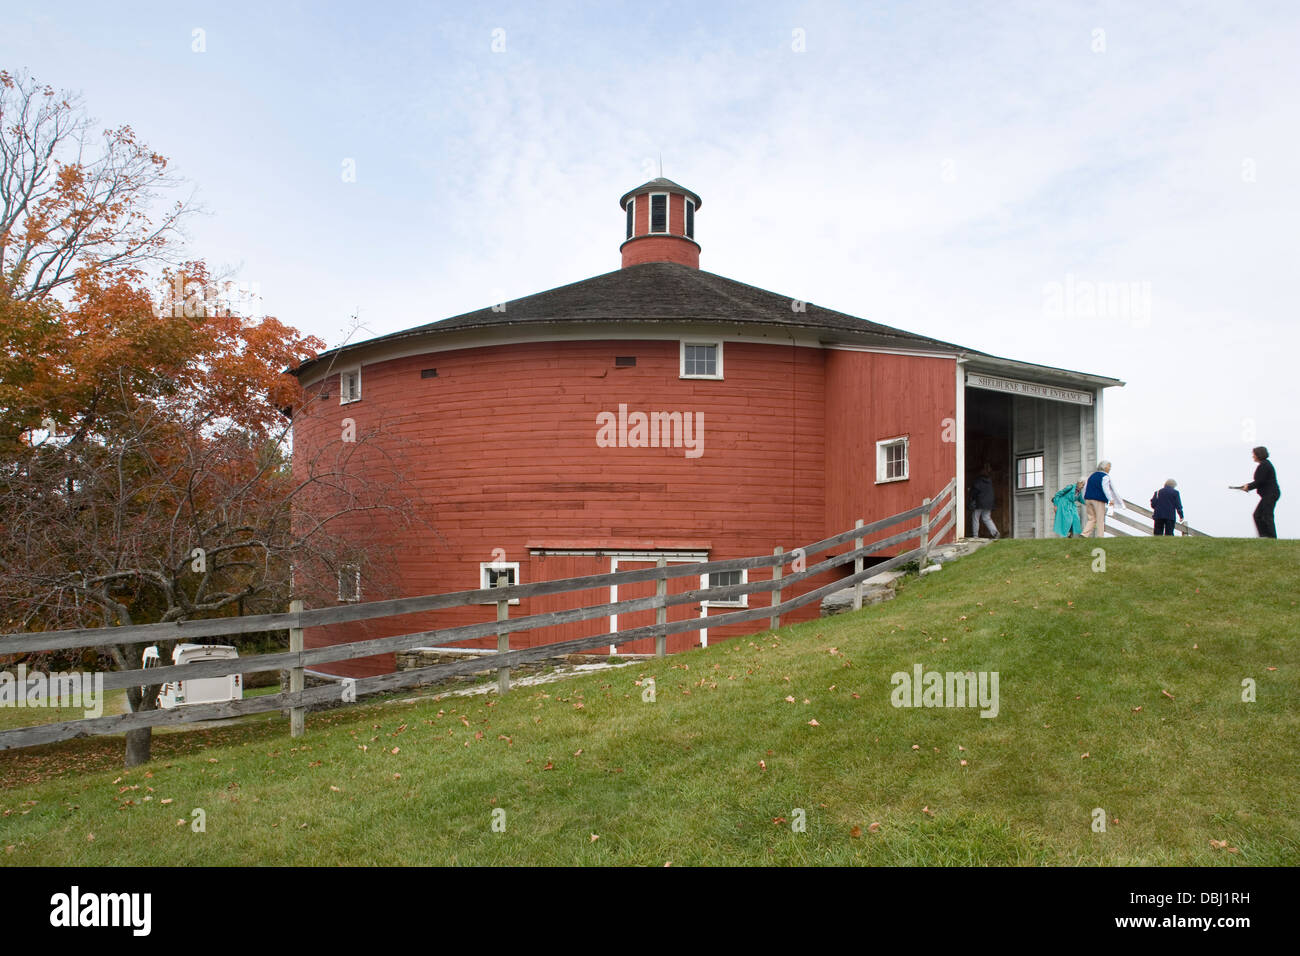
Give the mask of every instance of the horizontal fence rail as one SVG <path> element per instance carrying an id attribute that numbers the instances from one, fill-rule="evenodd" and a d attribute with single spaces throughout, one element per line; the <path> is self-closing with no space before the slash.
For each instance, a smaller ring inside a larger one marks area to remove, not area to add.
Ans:
<path id="1" fill-rule="evenodd" d="M 1154 535 L 1154 513 L 1149 509 L 1124 498 L 1123 503 L 1126 510 L 1131 511 L 1150 519 L 1146 522 L 1142 522 L 1122 513 L 1116 512 L 1106 518 L 1108 524 L 1113 521 L 1149 535 Z M 1192 528 L 1186 522 L 1175 522 L 1174 526 L 1176 533 L 1186 536 L 1211 536 L 1203 532 Z M 1122 531 L 1114 529 L 1119 536 L 1136 536 Z"/>
<path id="2" fill-rule="evenodd" d="M 59 722 L 0 732 L 0 750 L 40 745 L 84 736 L 121 733 L 134 729 L 246 715 L 341 701 L 345 687 L 351 698 L 491 670 L 502 672 L 501 689 L 508 687 L 507 669 L 526 663 L 645 638 L 663 639 L 670 634 L 770 618 L 775 626 L 780 616 L 880 573 L 915 561 L 924 564 L 933 542 L 940 541 L 954 526 L 955 491 L 954 479 L 935 497 L 910 510 L 845 531 L 804 547 L 762 556 L 662 566 L 646 569 L 277 614 L 112 628 L 80 629 L 36 634 L 0 635 L 0 652 L 7 654 L 132 643 L 184 640 L 269 630 L 298 629 L 474 605 L 496 604 L 502 618 L 510 600 L 740 569 L 774 568 L 770 579 L 618 601 L 572 609 L 250 657 L 104 673 L 104 690 L 276 670 L 289 670 L 296 685 L 304 668 L 418 647 L 439 647 L 479 638 L 503 636 L 578 621 L 687 604 L 771 592 L 775 604 L 671 622 L 661 619 L 650 625 L 403 671 L 259 697 Z M 807 566 L 806 558 L 919 518 L 920 523 Z M 854 573 L 799 595 L 779 600 L 791 587 L 851 562 Z M 863 558 L 916 539 L 917 546 L 877 564 L 857 570 Z M 804 560 L 805 570 L 786 574 L 785 567 Z"/>

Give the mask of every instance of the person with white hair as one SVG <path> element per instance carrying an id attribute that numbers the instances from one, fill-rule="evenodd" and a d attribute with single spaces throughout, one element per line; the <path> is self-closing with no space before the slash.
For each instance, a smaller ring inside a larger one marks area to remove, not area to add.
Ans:
<path id="1" fill-rule="evenodd" d="M 1084 499 L 1087 517 L 1082 533 L 1082 537 L 1089 537 L 1095 528 L 1095 538 L 1104 537 L 1107 508 L 1108 504 L 1122 510 L 1122 500 L 1115 489 L 1109 474 L 1112 466 L 1111 461 L 1103 460 L 1098 463 L 1095 471 L 1090 475 L 1085 484 Z"/>
<path id="2" fill-rule="evenodd" d="M 1178 521 L 1185 521 L 1181 498 L 1177 489 L 1177 482 L 1171 478 L 1165 482 L 1163 487 L 1157 490 L 1151 498 L 1154 526 L 1153 535 L 1158 536 L 1174 536 L 1175 514 Z"/>

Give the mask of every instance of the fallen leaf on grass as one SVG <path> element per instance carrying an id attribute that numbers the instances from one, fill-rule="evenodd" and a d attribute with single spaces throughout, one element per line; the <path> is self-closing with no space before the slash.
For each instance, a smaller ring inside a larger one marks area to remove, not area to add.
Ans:
<path id="1" fill-rule="evenodd" d="M 599 839 L 599 835 L 593 833 L 590 836 L 590 842 L 594 843 Z"/>
<path id="2" fill-rule="evenodd" d="M 553 770 L 554 766 L 552 762 L 548 761 L 546 765 L 542 769 L 545 771 Z"/>
<path id="3" fill-rule="evenodd" d="M 816 727 L 820 725 L 816 719 L 812 719 L 807 723 L 811 726 Z"/>
<path id="4" fill-rule="evenodd" d="M 920 749 L 919 745 L 915 744 L 912 745 L 912 750 L 915 751 L 919 751 Z"/>
<path id="5" fill-rule="evenodd" d="M 1167 691 L 1162 689 L 1162 695 L 1174 701 L 1174 696 Z"/>
<path id="6" fill-rule="evenodd" d="M 766 764 L 764 760 L 760 759 L 758 763 L 759 763 L 759 767 L 761 771 L 766 771 Z"/>
<path id="7" fill-rule="evenodd" d="M 1086 752 L 1082 754 L 1080 759 L 1085 759 L 1090 758 L 1090 752 Z"/>
<path id="8" fill-rule="evenodd" d="M 330 785 L 330 791 L 333 792 L 340 792 L 340 788 L 334 785 Z"/>
<path id="9" fill-rule="evenodd" d="M 583 749 L 579 748 L 578 750 L 574 752 L 573 756 L 578 757 L 576 756 L 580 756 L 583 752 Z"/>
<path id="10" fill-rule="evenodd" d="M 850 831 L 850 836 L 853 838 L 859 838 L 862 833 L 862 829 L 858 826 L 853 826 Z"/>
<path id="11" fill-rule="evenodd" d="M 1136 713 L 1142 711 L 1142 706 L 1137 706 L 1132 708 L 1132 712 Z"/>
<path id="12" fill-rule="evenodd" d="M 871 833 L 875 833 L 879 831 L 881 826 L 880 822 L 872 822 L 868 827 L 868 831 Z"/>
<path id="13" fill-rule="evenodd" d="M 788 697 L 784 698 L 785 702 L 791 703 L 795 703 L 795 698 L 792 696 L 786 696 Z"/>
<path id="14" fill-rule="evenodd" d="M 960 766 L 966 767 L 968 764 L 967 760 L 963 759 L 961 760 L 960 761 Z"/>
<path id="15" fill-rule="evenodd" d="M 774 825 L 778 825 L 783 824 L 787 822 L 785 817 L 776 817 L 771 819 Z"/>
<path id="16" fill-rule="evenodd" d="M 927 805 L 922 808 L 921 812 L 926 814 L 932 817 L 935 815 L 934 814 Z"/>

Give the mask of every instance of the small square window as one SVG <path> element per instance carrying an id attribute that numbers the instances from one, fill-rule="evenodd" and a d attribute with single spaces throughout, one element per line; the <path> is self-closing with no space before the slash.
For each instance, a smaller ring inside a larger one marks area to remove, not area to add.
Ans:
<path id="1" fill-rule="evenodd" d="M 698 378 L 723 379 L 722 346 L 720 342 L 683 342 L 681 344 L 681 378 Z"/>
<path id="2" fill-rule="evenodd" d="M 1027 490 L 1044 487 L 1044 456 L 1040 454 L 1018 457 L 1016 470 L 1017 478 L 1016 490 Z"/>
<path id="3" fill-rule="evenodd" d="M 747 583 L 747 570 L 742 568 L 737 570 L 716 572 L 701 575 L 701 588 L 717 588 L 735 586 Z M 747 607 L 747 595 L 743 594 L 732 597 L 721 599 L 706 599 L 702 601 L 702 606 L 709 607 Z"/>
<path id="4" fill-rule="evenodd" d="M 517 585 L 519 581 L 519 570 L 520 566 L 518 562 L 482 562 L 480 566 L 480 588 L 487 589 Z M 509 599 L 509 605 L 519 605 L 519 598 Z M 495 604 L 495 601 L 487 600 L 479 602 L 485 604 Z"/>
<path id="5" fill-rule="evenodd" d="M 667 208 L 668 198 L 667 194 L 652 194 L 651 199 L 650 222 L 650 233 L 667 233 Z"/>
<path id="6" fill-rule="evenodd" d="M 338 600 L 342 602 L 360 602 L 361 591 L 360 586 L 360 570 L 358 565 L 345 565 L 338 570 Z"/>
<path id="7" fill-rule="evenodd" d="M 877 442 L 877 474 L 876 483 L 906 480 L 909 474 L 908 437 L 901 437 Z"/>
<path id="8" fill-rule="evenodd" d="M 340 405 L 360 400 L 361 396 L 361 377 L 360 366 L 356 368 L 342 371 L 340 375 Z"/>

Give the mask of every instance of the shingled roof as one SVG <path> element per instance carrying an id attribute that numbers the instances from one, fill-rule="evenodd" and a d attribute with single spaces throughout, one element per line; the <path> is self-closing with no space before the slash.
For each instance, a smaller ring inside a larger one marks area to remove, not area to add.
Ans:
<path id="1" fill-rule="evenodd" d="M 697 210 L 702 207 L 702 201 L 698 195 L 691 190 L 663 177 L 659 177 L 629 191 L 622 196 L 619 201 L 620 208 L 626 208 L 627 201 L 634 196 L 644 192 L 680 192 L 689 197 L 695 204 Z"/>
<path id="2" fill-rule="evenodd" d="M 808 302 L 800 312 L 793 309 L 794 299 L 687 266 L 668 262 L 653 262 L 625 268 L 505 303 L 504 310 L 482 309 L 361 342 L 328 352 L 294 370 L 297 375 L 330 356 L 364 346 L 435 336 L 446 332 L 501 327 L 522 327 L 570 323 L 720 323 L 821 331 L 823 339 L 897 348 L 981 354 L 974 350 L 847 315 Z"/>

